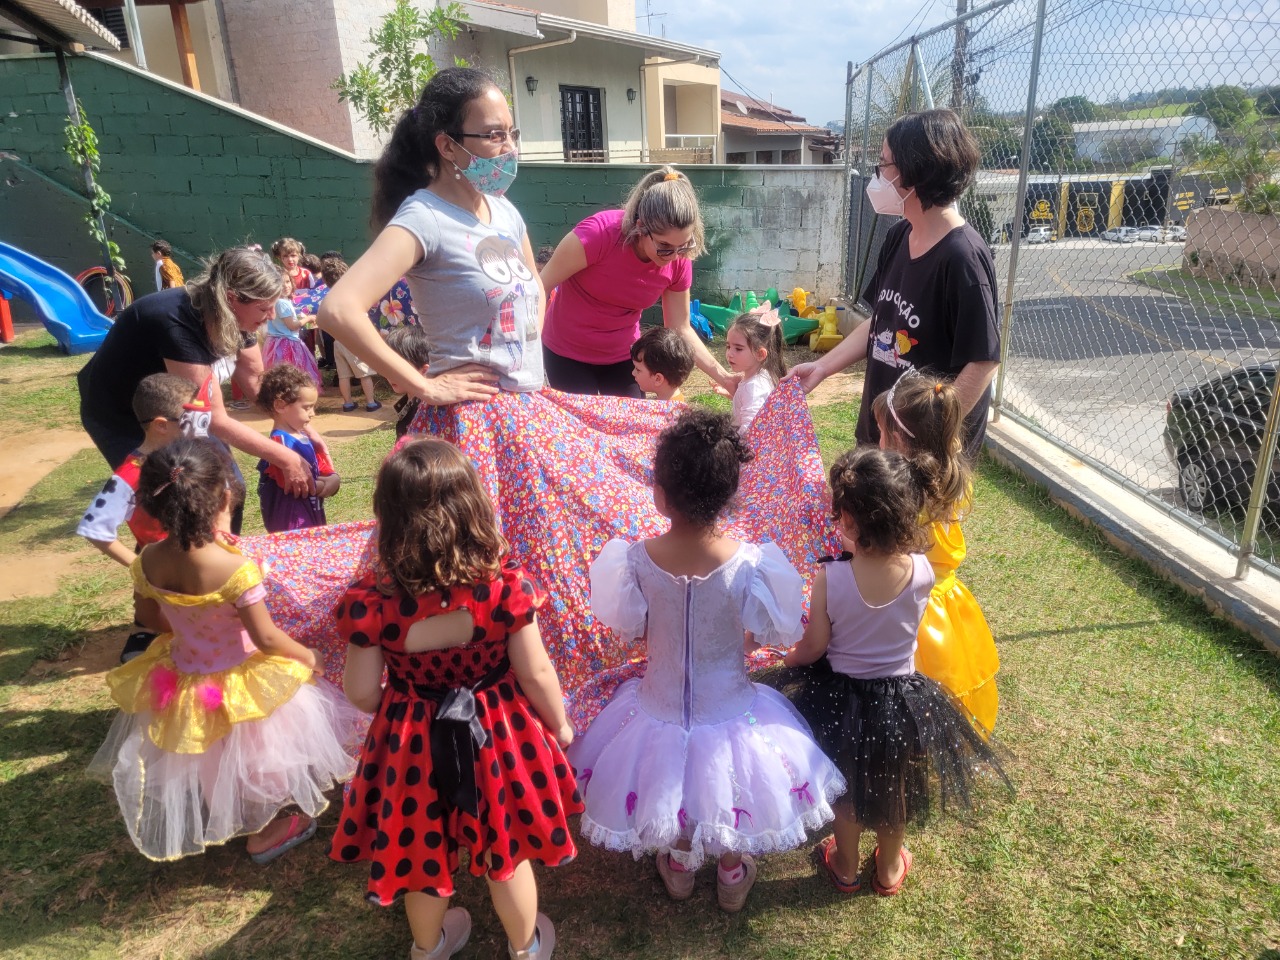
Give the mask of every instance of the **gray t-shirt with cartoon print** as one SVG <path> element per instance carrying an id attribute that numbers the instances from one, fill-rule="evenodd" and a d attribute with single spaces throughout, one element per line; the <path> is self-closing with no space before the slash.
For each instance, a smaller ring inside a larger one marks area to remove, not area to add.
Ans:
<path id="1" fill-rule="evenodd" d="M 430 370 L 435 375 L 472 362 L 486 365 L 498 373 L 500 389 L 525 393 L 540 390 L 544 384 L 541 344 L 538 331 L 539 287 L 522 254 L 526 227 L 519 213 L 506 198 L 487 197 L 492 222 L 484 225 L 472 213 L 446 201 L 424 188 L 405 199 L 389 224 L 407 230 L 421 244 L 425 257 L 406 273 L 416 312 L 430 342 Z"/>

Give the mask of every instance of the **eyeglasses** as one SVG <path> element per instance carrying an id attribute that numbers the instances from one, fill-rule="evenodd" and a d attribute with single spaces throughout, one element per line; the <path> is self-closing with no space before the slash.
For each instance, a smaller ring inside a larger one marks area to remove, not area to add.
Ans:
<path id="1" fill-rule="evenodd" d="M 693 250 L 696 246 L 696 240 L 691 240 L 682 245 L 675 247 L 659 243 L 653 239 L 652 234 L 647 234 L 654 243 L 654 250 L 656 255 L 663 258 L 668 258 L 685 254 Z"/>
<path id="2" fill-rule="evenodd" d="M 879 177 L 881 173 L 881 169 L 885 167 L 897 167 L 896 163 L 881 161 L 872 165 L 875 176 Z"/>
<path id="3" fill-rule="evenodd" d="M 519 145 L 521 134 L 519 128 L 513 128 L 507 131 L 497 129 L 482 133 L 459 133 L 459 137 L 485 140 L 492 144 L 501 145 L 510 144 L 514 146 Z"/>

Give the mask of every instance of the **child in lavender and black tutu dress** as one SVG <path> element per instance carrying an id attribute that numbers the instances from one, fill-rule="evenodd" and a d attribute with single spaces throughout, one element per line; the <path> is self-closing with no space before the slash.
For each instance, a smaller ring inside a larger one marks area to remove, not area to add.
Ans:
<path id="1" fill-rule="evenodd" d="M 657 869 L 671 897 L 684 900 L 693 894 L 695 871 L 708 856 L 718 859 L 718 902 L 725 911 L 740 911 L 757 876 L 753 855 L 797 848 L 811 831 L 834 817 L 831 802 L 844 791 L 845 781 L 813 740 L 805 722 L 780 693 L 748 681 L 743 656 L 745 631 L 761 642 L 787 642 L 801 635 L 803 581 L 776 545 L 741 543 L 719 534 L 716 523 L 737 490 L 740 466 L 752 458 L 728 416 L 690 410 L 660 436 L 656 450 L 654 498 L 658 511 L 672 520 L 669 533 L 638 543 L 610 540 L 591 568 L 591 611 L 625 638 L 646 637 L 649 662 L 644 678 L 624 683 L 570 752 L 586 807 L 580 830 L 590 842 L 637 856 L 657 851 Z"/>

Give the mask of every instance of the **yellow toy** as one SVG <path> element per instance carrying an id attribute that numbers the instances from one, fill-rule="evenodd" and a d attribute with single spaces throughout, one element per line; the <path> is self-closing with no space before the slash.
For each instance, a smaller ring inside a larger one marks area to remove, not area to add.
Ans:
<path id="1" fill-rule="evenodd" d="M 819 319 L 819 326 L 818 330 L 809 335 L 809 349 L 814 352 L 826 352 L 842 342 L 844 336 L 839 333 L 837 308 L 834 302 L 827 304 Z"/>
<path id="2" fill-rule="evenodd" d="M 793 315 L 805 319 L 811 319 L 818 316 L 817 308 L 810 303 L 809 299 L 812 295 L 807 293 L 802 287 L 795 287 L 791 294 L 790 299 Z"/>

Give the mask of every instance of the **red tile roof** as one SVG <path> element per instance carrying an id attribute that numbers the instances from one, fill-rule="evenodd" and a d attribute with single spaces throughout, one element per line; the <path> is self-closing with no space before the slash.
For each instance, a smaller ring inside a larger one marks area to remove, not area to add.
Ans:
<path id="1" fill-rule="evenodd" d="M 797 122 L 787 123 L 744 116 L 737 112 L 721 109 L 721 126 L 751 131 L 760 134 L 805 134 L 828 133 L 825 128 L 810 126 L 801 118 L 797 118 Z"/>

